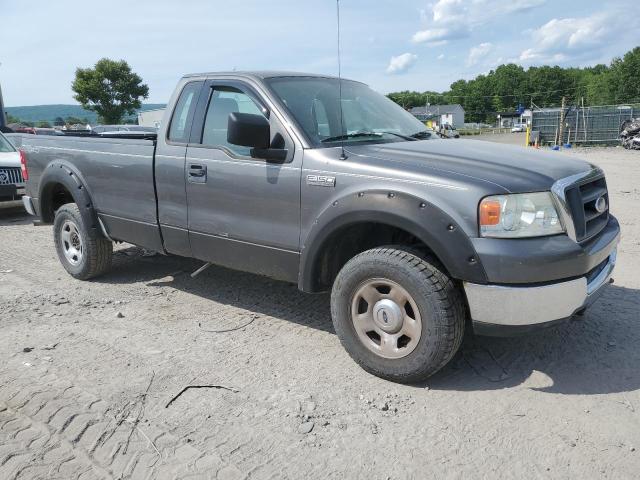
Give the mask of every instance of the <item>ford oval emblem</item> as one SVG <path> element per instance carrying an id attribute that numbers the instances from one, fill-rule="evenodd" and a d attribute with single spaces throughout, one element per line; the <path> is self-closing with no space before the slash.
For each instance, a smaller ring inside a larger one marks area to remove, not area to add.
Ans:
<path id="1" fill-rule="evenodd" d="M 607 202 L 604 196 L 600 196 L 596 201 L 595 204 L 595 208 L 598 213 L 603 213 L 606 211 L 607 207 Z"/>

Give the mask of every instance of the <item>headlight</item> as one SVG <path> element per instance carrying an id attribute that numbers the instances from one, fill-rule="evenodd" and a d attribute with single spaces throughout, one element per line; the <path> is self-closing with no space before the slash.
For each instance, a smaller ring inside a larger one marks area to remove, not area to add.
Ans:
<path id="1" fill-rule="evenodd" d="M 480 236 L 487 237 L 514 238 L 544 236 L 557 234 L 565 231 L 560 221 L 550 192 L 500 195 L 485 197 L 479 204 L 479 216 Z"/>

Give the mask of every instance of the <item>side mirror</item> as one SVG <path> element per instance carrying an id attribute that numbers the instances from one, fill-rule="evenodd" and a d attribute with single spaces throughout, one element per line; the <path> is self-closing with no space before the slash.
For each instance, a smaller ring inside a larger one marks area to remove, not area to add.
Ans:
<path id="1" fill-rule="evenodd" d="M 261 149 L 268 149 L 270 145 L 270 126 L 268 120 L 260 115 L 234 112 L 229 114 L 228 121 L 227 141 L 232 144 L 236 145 Z"/>
<path id="2" fill-rule="evenodd" d="M 260 158 L 271 162 L 278 163 L 285 162 L 287 155 L 287 150 L 279 148 L 271 148 L 270 139 L 270 125 L 268 120 L 260 115 L 235 112 L 229 114 L 228 120 L 227 141 L 232 144 L 247 147 L 251 147 L 251 156 L 255 158 Z"/>

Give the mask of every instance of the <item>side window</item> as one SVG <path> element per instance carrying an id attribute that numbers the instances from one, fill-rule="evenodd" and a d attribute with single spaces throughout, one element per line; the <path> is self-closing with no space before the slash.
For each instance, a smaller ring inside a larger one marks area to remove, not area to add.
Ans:
<path id="1" fill-rule="evenodd" d="M 250 156 L 250 148 L 231 144 L 227 142 L 228 118 L 230 114 L 236 112 L 263 115 L 260 107 L 246 94 L 236 88 L 228 87 L 217 87 L 212 90 L 203 127 L 202 144 L 208 146 L 224 147 L 235 154 L 241 156 Z"/>
<path id="2" fill-rule="evenodd" d="M 193 112 L 196 106 L 198 93 L 201 87 L 201 82 L 193 82 L 186 85 L 183 89 L 174 110 L 169 129 L 168 140 L 180 143 L 187 143 L 190 132 L 190 123 Z"/>

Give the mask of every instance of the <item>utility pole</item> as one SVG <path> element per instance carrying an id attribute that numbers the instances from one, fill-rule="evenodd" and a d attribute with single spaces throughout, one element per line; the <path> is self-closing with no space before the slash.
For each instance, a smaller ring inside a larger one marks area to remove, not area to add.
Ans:
<path id="1" fill-rule="evenodd" d="M 560 116 L 559 135 L 559 145 L 563 145 L 564 143 L 563 137 L 564 133 L 565 114 L 566 98 L 565 96 L 562 97 L 561 108 Z"/>
<path id="2" fill-rule="evenodd" d="M 0 86 L 0 131 L 4 131 L 6 128 L 7 122 L 4 104 L 3 101 L 1 85 Z M 0 65 L 1 67 L 1 62 Z"/>

